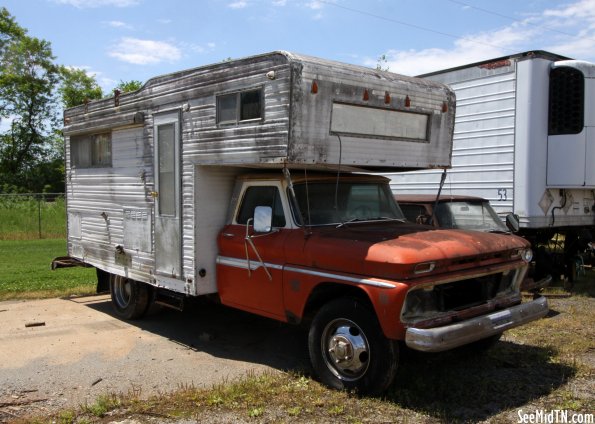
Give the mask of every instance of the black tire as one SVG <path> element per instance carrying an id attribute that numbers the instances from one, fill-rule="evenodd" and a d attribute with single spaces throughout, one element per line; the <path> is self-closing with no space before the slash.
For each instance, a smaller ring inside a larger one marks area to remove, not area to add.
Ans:
<path id="1" fill-rule="evenodd" d="M 328 303 L 319 310 L 311 324 L 308 337 L 308 344 L 311 363 L 316 375 L 322 383 L 332 388 L 342 390 L 354 390 L 360 394 L 375 395 L 383 393 L 393 381 L 398 366 L 398 345 L 384 336 L 374 314 L 367 309 L 362 303 L 354 299 L 343 298 Z"/>
<path id="2" fill-rule="evenodd" d="M 145 315 L 148 309 L 150 303 L 149 288 L 146 284 L 117 275 L 110 275 L 110 290 L 112 306 L 115 313 L 120 319 L 131 320 L 138 319 Z"/>

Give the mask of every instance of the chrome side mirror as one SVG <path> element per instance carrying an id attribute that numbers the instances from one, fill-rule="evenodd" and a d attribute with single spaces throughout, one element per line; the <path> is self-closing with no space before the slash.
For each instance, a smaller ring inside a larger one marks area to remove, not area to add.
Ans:
<path id="1" fill-rule="evenodd" d="M 268 206 L 256 206 L 254 213 L 254 231 L 257 233 L 269 233 L 272 229 L 272 208 Z"/>
<path id="2" fill-rule="evenodd" d="M 520 230 L 519 217 L 513 213 L 509 213 L 506 217 L 506 225 L 511 232 L 516 233 Z"/>

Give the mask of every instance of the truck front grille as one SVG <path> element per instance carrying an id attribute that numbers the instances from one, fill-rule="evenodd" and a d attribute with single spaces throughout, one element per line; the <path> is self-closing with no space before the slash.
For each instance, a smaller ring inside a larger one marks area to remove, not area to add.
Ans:
<path id="1" fill-rule="evenodd" d="M 504 272 L 468 279 L 411 289 L 407 295 L 402 316 L 403 322 L 413 322 L 430 319 L 454 312 L 462 311 L 494 301 L 500 298 L 508 297 L 519 291 L 515 284 L 518 270 Z"/>

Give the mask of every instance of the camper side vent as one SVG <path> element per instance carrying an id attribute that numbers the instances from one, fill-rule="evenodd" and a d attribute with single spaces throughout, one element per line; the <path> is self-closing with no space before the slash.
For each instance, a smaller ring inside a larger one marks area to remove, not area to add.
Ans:
<path id="1" fill-rule="evenodd" d="M 550 75 L 549 116 L 548 135 L 577 134 L 583 130 L 584 124 L 584 78 L 582 72 L 576 69 L 567 67 L 559 67 L 551 70 Z"/>

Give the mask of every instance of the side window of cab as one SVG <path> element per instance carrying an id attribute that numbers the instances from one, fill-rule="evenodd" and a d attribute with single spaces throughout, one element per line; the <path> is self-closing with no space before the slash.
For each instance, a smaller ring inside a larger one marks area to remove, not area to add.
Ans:
<path id="1" fill-rule="evenodd" d="M 257 206 L 268 206 L 272 208 L 273 219 L 272 226 L 277 228 L 286 226 L 285 216 L 279 191 L 276 186 L 250 186 L 244 193 L 236 219 L 236 223 L 245 225 L 254 215 L 254 211 Z"/>

